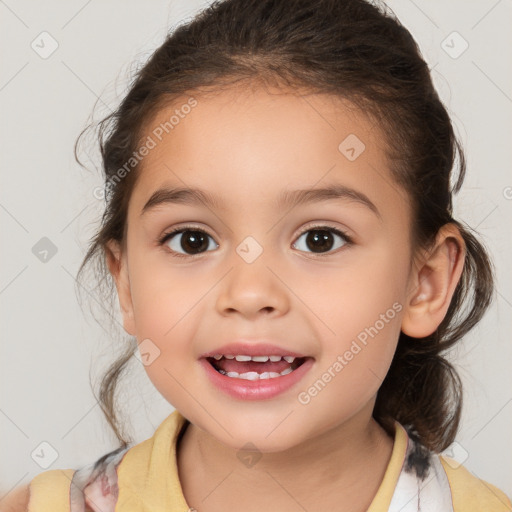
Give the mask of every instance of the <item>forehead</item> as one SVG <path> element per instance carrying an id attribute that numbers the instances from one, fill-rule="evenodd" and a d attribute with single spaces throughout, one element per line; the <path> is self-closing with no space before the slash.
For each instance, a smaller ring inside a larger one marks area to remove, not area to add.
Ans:
<path id="1" fill-rule="evenodd" d="M 222 199 L 223 206 L 241 208 L 251 200 L 257 200 L 268 205 L 276 203 L 285 190 L 313 188 L 329 183 L 336 183 L 363 191 L 380 203 L 382 194 L 395 201 L 406 199 L 404 193 L 391 177 L 385 149 L 385 139 L 376 123 L 346 100 L 326 94 L 301 94 L 281 89 L 245 87 L 231 87 L 211 94 L 194 93 L 180 97 L 158 112 L 147 125 L 142 141 L 151 141 L 152 148 L 139 164 L 139 175 L 129 207 L 140 212 L 153 192 L 163 185 L 204 189 Z"/>

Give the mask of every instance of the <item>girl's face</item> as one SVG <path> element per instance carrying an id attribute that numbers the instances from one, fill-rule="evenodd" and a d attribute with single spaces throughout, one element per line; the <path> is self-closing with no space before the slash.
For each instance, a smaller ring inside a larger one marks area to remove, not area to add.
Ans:
<path id="1" fill-rule="evenodd" d="M 384 151 L 383 134 L 367 117 L 341 100 L 327 95 L 303 96 L 260 88 L 236 88 L 211 96 L 186 97 L 158 113 L 142 139 L 147 148 L 129 206 L 126 253 L 122 254 L 121 278 L 117 283 L 126 331 L 137 337 L 148 376 L 162 395 L 190 421 L 225 444 L 238 449 L 250 441 L 261 451 L 282 451 L 360 417 L 369 420 L 377 392 L 389 368 L 400 332 L 403 309 L 412 292 L 410 231 L 411 211 L 405 192 L 393 181 Z M 245 354 L 222 351 L 221 346 L 241 341 L 253 346 L 265 343 L 276 345 L 283 352 L 309 356 L 304 369 L 276 378 L 293 384 L 275 395 L 242 397 L 249 387 L 272 381 L 237 380 L 240 396 L 214 385 L 209 372 L 233 387 L 235 379 L 218 374 L 204 359 L 204 353 Z M 158 189 L 195 188 L 213 200 L 207 204 L 190 194 L 175 199 L 145 206 Z M 171 229 L 189 229 L 161 242 Z M 339 194 L 314 192 L 336 187 Z"/>

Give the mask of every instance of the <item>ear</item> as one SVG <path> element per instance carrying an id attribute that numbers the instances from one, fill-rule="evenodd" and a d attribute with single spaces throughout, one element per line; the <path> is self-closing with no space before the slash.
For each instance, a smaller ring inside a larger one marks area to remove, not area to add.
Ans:
<path id="1" fill-rule="evenodd" d="M 411 275 L 409 292 L 401 327 L 402 332 L 410 337 L 421 338 L 431 335 L 436 330 L 444 318 L 463 270 L 466 253 L 466 247 L 463 237 L 454 223 L 447 223 L 440 229 L 433 248 L 427 254 L 423 254 L 414 266 L 414 271 Z"/>
<path id="2" fill-rule="evenodd" d="M 128 270 L 126 254 L 122 250 L 118 242 L 114 240 L 107 241 L 106 259 L 107 265 L 116 285 L 117 292 L 123 318 L 123 327 L 128 334 L 135 336 L 135 329 L 133 309 Z"/>

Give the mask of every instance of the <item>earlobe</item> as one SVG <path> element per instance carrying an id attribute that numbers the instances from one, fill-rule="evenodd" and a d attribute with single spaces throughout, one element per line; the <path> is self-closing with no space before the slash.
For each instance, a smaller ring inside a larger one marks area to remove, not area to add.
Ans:
<path id="1" fill-rule="evenodd" d="M 112 276 L 117 290 L 118 298 L 123 318 L 123 327 L 128 334 L 135 336 L 133 306 L 131 295 L 129 276 L 126 257 L 117 241 L 112 240 L 107 242 L 106 257 L 107 265 Z"/>
<path id="2" fill-rule="evenodd" d="M 421 338 L 428 336 L 436 330 L 443 320 L 447 312 L 455 290 L 463 270 L 466 250 L 464 240 L 457 227 L 453 224 L 445 224 L 438 233 L 434 247 L 416 263 L 416 270 L 411 276 L 410 288 L 402 322 L 402 332 L 412 337 Z"/>

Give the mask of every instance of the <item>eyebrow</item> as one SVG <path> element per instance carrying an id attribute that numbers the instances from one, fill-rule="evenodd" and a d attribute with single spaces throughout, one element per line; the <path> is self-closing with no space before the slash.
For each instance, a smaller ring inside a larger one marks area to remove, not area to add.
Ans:
<path id="1" fill-rule="evenodd" d="M 293 207 L 309 203 L 337 199 L 356 202 L 363 205 L 373 212 L 378 218 L 382 220 L 381 214 L 375 205 L 364 193 L 340 184 L 333 184 L 322 188 L 318 188 L 299 190 L 284 191 L 278 198 L 277 203 L 277 208 Z M 220 205 L 220 201 L 214 196 L 207 192 L 196 188 L 169 188 L 163 187 L 154 192 L 141 210 L 141 216 L 147 212 L 159 206 L 167 204 L 175 204 L 204 205 L 211 209 L 219 209 Z"/>

